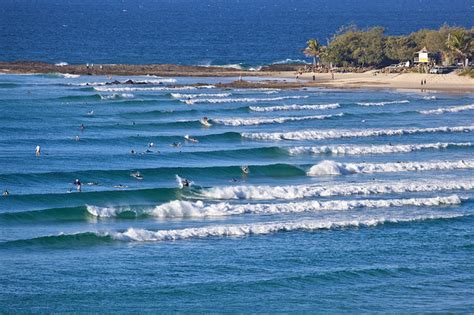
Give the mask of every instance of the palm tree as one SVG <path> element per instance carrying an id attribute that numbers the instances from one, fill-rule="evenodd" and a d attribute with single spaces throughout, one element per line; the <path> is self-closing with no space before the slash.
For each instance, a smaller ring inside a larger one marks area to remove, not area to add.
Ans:
<path id="1" fill-rule="evenodd" d="M 463 64 L 465 68 L 468 64 L 469 53 L 471 55 L 474 48 L 473 39 L 471 33 L 463 29 L 457 29 L 448 35 L 447 44 L 446 42 L 448 48 L 458 55 L 463 58 Z"/>
<path id="2" fill-rule="evenodd" d="M 317 40 L 313 39 L 311 39 L 307 41 L 307 46 L 303 51 L 304 54 L 308 57 L 312 57 L 313 59 L 313 66 L 316 66 L 316 59 L 317 57 L 319 61 L 320 54 L 322 53 L 323 47 L 319 44 Z"/>

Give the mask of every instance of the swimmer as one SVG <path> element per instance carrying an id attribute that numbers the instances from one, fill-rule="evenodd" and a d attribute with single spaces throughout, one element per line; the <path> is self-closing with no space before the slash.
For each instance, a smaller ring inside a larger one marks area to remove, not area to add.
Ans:
<path id="1" fill-rule="evenodd" d="M 137 152 L 133 149 L 129 152 L 133 155 L 137 154 L 135 153 Z"/>
<path id="2" fill-rule="evenodd" d="M 249 174 L 249 167 L 247 166 L 241 166 L 241 169 L 244 175 L 245 173 L 245 175 Z"/>
<path id="3" fill-rule="evenodd" d="M 5 190 L 2 195 L 2 196 L 6 197 L 9 196 L 9 193 L 7 189 L 5 189 Z"/>
<path id="4" fill-rule="evenodd" d="M 76 179 L 74 182 L 75 187 L 76 185 L 76 190 L 79 192 L 81 192 L 81 187 L 82 185 L 79 179 Z"/>
<path id="5" fill-rule="evenodd" d="M 186 135 L 184 136 L 185 140 L 196 143 L 199 142 L 198 140 L 188 135 Z"/>
<path id="6" fill-rule="evenodd" d="M 143 177 L 139 171 L 129 174 L 136 179 L 141 180 L 143 179 Z"/>
<path id="7" fill-rule="evenodd" d="M 238 179 L 234 178 L 233 178 L 229 181 L 231 182 L 235 182 L 233 183 L 238 182 Z"/>
<path id="8" fill-rule="evenodd" d="M 40 156 L 41 152 L 41 147 L 38 145 L 37 145 L 35 150 L 36 156 Z"/>
<path id="9" fill-rule="evenodd" d="M 115 188 L 122 189 L 129 187 L 128 186 L 120 184 L 112 186 Z"/>

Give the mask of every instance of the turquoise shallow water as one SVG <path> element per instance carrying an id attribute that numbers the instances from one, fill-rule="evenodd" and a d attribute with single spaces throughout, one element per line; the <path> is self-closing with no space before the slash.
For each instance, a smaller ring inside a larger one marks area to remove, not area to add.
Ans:
<path id="1" fill-rule="evenodd" d="M 138 85 L 104 85 L 105 77 L 65 77 L 61 75 L 0 76 L 0 189 L 11 193 L 0 199 L 0 310 L 44 312 L 125 312 L 136 310 L 155 312 L 284 312 L 300 311 L 349 312 L 469 312 L 473 307 L 473 191 L 474 95 L 374 90 L 247 90 L 214 88 L 212 84 L 225 79 L 136 77 L 149 83 Z M 176 174 L 193 182 L 190 188 L 179 188 Z M 83 184 L 81 193 L 76 192 L 73 183 L 77 177 Z M 192 88 L 189 83 L 206 82 L 206 88 Z M 204 116 L 209 117 L 210 128 L 199 122 Z M 35 146 L 41 145 L 41 156 L 35 156 Z M 130 175 L 138 171 L 144 178 L 140 180 Z M 185 88 L 173 89 L 170 84 L 183 84 Z M 243 174 L 240 166 L 248 166 L 249 174 Z M 185 134 L 199 142 L 184 139 Z"/>

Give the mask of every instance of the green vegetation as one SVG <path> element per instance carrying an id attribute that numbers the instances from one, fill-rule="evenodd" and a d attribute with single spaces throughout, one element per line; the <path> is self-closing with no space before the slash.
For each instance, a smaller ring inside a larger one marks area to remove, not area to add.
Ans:
<path id="1" fill-rule="evenodd" d="M 379 68 L 390 64 L 409 61 L 413 61 L 416 52 L 424 48 L 428 50 L 435 61 L 447 65 L 459 62 L 468 67 L 468 61 L 474 57 L 474 28 L 468 29 L 457 27 L 443 26 L 437 30 L 423 29 L 405 36 L 387 36 L 383 27 L 374 27 L 366 29 L 360 29 L 353 25 L 340 29 L 331 39 L 327 46 L 322 46 L 314 39 L 308 41 L 308 46 L 303 52 L 308 56 L 320 59 L 322 64 L 347 67 L 374 67 Z"/>
<path id="2" fill-rule="evenodd" d="M 313 59 L 313 66 L 316 66 L 316 59 L 320 60 L 320 57 L 323 51 L 323 46 L 320 45 L 318 41 L 314 39 L 310 39 L 307 43 L 307 47 L 303 50 L 303 53 L 308 57 L 312 57 Z"/>
<path id="3" fill-rule="evenodd" d="M 464 76 L 468 76 L 472 78 L 474 78 L 474 68 L 465 68 L 461 73 L 460 71 L 459 75 Z"/>

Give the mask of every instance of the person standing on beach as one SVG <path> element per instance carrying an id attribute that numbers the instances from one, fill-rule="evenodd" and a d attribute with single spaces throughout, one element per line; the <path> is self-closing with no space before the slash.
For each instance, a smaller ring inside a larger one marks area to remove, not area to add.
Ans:
<path id="1" fill-rule="evenodd" d="M 39 145 L 37 145 L 35 151 L 36 156 L 40 156 L 41 153 L 41 149 Z"/>

